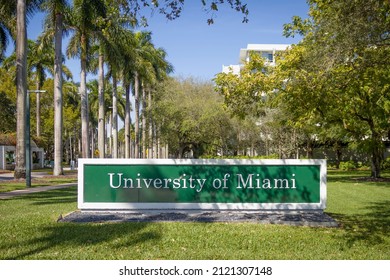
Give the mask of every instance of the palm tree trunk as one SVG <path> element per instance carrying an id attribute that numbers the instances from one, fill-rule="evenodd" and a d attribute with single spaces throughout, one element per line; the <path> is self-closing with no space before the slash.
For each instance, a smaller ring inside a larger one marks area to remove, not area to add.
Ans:
<path id="1" fill-rule="evenodd" d="M 89 127 L 90 127 L 90 137 L 91 153 L 91 158 L 95 158 L 95 154 L 96 148 L 95 149 L 96 138 L 95 129 L 93 124 L 91 123 Z"/>
<path id="2" fill-rule="evenodd" d="M 125 158 L 130 158 L 131 140 L 131 132 L 130 128 L 131 124 L 130 107 L 131 106 L 130 101 L 130 85 L 126 85 L 125 88 L 126 101 L 125 114 Z"/>
<path id="3" fill-rule="evenodd" d="M 58 13 L 56 14 L 55 31 L 55 51 L 54 74 L 54 164 L 53 175 L 57 176 L 59 175 L 63 175 L 62 161 L 63 157 L 63 147 L 62 138 L 63 124 L 62 117 L 63 113 L 62 96 L 62 24 L 63 18 L 62 14 Z"/>
<path id="4" fill-rule="evenodd" d="M 26 69 L 27 65 L 27 42 L 26 19 L 26 0 L 17 0 L 17 27 L 16 50 L 16 64 L 17 103 L 17 135 L 15 167 L 14 177 L 17 179 L 22 178 L 26 178 L 26 152 L 25 148 L 26 144 L 26 111 L 27 85 L 27 73 Z"/>
<path id="5" fill-rule="evenodd" d="M 144 84 L 143 83 L 142 90 L 142 158 L 147 158 L 147 132 L 147 107 L 146 96 L 146 92 Z"/>
<path id="6" fill-rule="evenodd" d="M 41 125 L 40 108 L 40 92 L 39 92 L 41 88 L 40 87 L 40 83 L 38 79 L 36 82 L 36 91 L 37 89 L 36 98 L 36 136 L 39 138 L 41 135 Z"/>
<path id="7" fill-rule="evenodd" d="M 149 128 L 148 126 L 149 131 L 148 152 L 148 158 L 150 159 L 154 157 L 153 150 L 153 124 L 151 108 L 152 100 L 151 90 L 148 90 L 148 116 Z"/>
<path id="8" fill-rule="evenodd" d="M 98 121 L 98 143 L 99 157 L 104 159 L 105 155 L 105 118 L 104 97 L 104 57 L 101 50 L 100 49 L 99 58 L 99 67 L 98 88 L 98 100 L 99 104 Z"/>
<path id="9" fill-rule="evenodd" d="M 135 139 L 134 152 L 134 156 L 135 158 L 139 158 L 139 113 L 139 102 L 140 104 L 139 95 L 139 80 L 138 73 L 136 72 L 134 77 L 135 83 L 134 82 L 135 107 L 135 129 L 134 127 L 135 133 Z"/>
<path id="10" fill-rule="evenodd" d="M 81 133 L 82 147 L 82 158 L 89 158 L 89 152 L 90 146 L 89 137 L 88 132 L 89 134 L 89 123 L 88 100 L 88 94 L 86 88 L 86 73 L 87 69 L 86 64 L 87 64 L 86 57 L 86 44 L 87 44 L 86 40 L 85 35 L 82 35 L 81 40 L 81 60 L 80 58 L 81 64 L 80 85 L 81 107 L 81 123 L 82 129 Z"/>
<path id="11" fill-rule="evenodd" d="M 113 150 L 112 157 L 114 158 L 118 158 L 118 136 L 117 121 L 118 117 L 117 108 L 117 81 L 116 74 L 114 71 L 113 76 L 113 91 L 112 96 L 113 94 L 112 114 L 113 118 L 112 123 L 113 146 Z"/>
<path id="12" fill-rule="evenodd" d="M 108 143 L 107 148 L 107 152 L 112 158 L 112 112 L 109 112 L 107 118 L 108 128 L 106 134 L 107 132 Z"/>

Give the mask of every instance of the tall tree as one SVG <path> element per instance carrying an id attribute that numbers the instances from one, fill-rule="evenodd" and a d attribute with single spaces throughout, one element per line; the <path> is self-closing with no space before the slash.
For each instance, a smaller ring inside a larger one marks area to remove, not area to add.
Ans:
<path id="1" fill-rule="evenodd" d="M 134 91 L 135 113 L 135 131 L 134 129 L 135 137 L 135 142 L 134 149 L 135 157 L 138 158 L 140 157 L 140 137 L 141 139 L 140 130 L 140 103 L 141 97 L 140 92 L 142 84 L 142 78 L 146 76 L 150 72 L 146 69 L 150 69 L 151 67 L 150 59 L 152 55 L 151 54 L 153 47 L 151 40 L 151 32 L 137 32 L 135 35 L 135 42 L 134 51 L 135 55 L 134 68 Z"/>
<path id="2" fill-rule="evenodd" d="M 62 163 L 63 159 L 63 146 L 62 142 L 63 134 L 63 102 L 62 83 L 63 85 L 62 76 L 62 63 L 63 59 L 62 50 L 62 38 L 64 30 L 64 15 L 69 8 L 67 0 L 45 0 L 42 7 L 47 13 L 45 28 L 47 33 L 55 37 L 54 38 L 54 113 L 55 111 L 54 118 L 54 145 L 55 149 L 54 154 L 54 164 L 53 175 L 62 175 L 63 173 Z"/>
<path id="3" fill-rule="evenodd" d="M 106 12 L 106 6 L 103 0 L 89 1 L 91 0 L 75 0 L 73 4 L 72 11 L 70 18 L 70 27 L 74 32 L 69 44 L 67 52 L 69 56 L 74 56 L 78 55 L 80 59 L 81 70 L 80 75 L 80 85 L 81 107 L 82 137 L 82 158 L 89 158 L 90 154 L 89 125 L 88 115 L 89 117 L 88 94 L 86 88 L 86 82 L 88 57 L 91 53 L 90 52 L 91 41 L 94 33 L 99 30 L 99 26 L 97 22 L 98 19 L 105 18 Z"/>
<path id="4" fill-rule="evenodd" d="M 0 52 L 3 53 L 7 42 L 7 35 L 12 34 L 16 34 L 16 65 L 17 105 L 17 133 L 16 156 L 14 177 L 18 179 L 26 177 L 26 154 L 25 150 L 26 140 L 26 120 L 25 116 L 27 92 L 27 40 L 26 17 L 27 13 L 32 14 L 38 6 L 40 2 L 39 0 L 33 0 L 27 1 L 25 0 L 9 1 L 2 0 L 0 4 L 1 9 L 0 39 L 2 40 L 0 48 Z M 12 32 L 12 20 L 16 15 L 16 33 Z"/>
<path id="5" fill-rule="evenodd" d="M 143 139 L 144 155 L 148 155 L 149 159 L 153 157 L 153 128 L 152 105 L 153 100 L 152 93 L 157 84 L 168 78 L 168 74 L 173 72 L 173 66 L 168 62 L 166 58 L 167 54 L 165 50 L 161 48 L 157 48 L 152 50 L 151 65 L 152 63 L 153 73 L 147 81 L 147 86 L 146 90 L 148 95 L 144 97 L 143 120 L 144 121 L 143 128 L 144 133 L 143 135 Z"/>
<path id="6" fill-rule="evenodd" d="M 153 116 L 154 121 L 160 126 L 163 142 L 168 143 L 171 154 L 178 158 L 192 155 L 195 159 L 205 154 L 209 151 L 215 151 L 221 140 L 227 135 L 226 128 L 232 126 L 229 115 L 223 108 L 223 99 L 215 92 L 211 83 L 199 82 L 190 78 L 183 80 L 168 78 L 156 88 L 157 93 L 154 97 L 152 109 L 155 113 Z"/>
<path id="7" fill-rule="evenodd" d="M 110 0 L 105 0 L 105 4 L 108 6 L 106 18 L 99 21 L 101 31 L 95 39 L 99 46 L 98 51 L 98 69 L 99 91 L 99 101 L 100 99 L 98 126 L 98 144 L 100 157 L 104 157 L 105 153 L 104 149 L 105 145 L 105 113 L 103 103 L 104 81 L 104 64 L 107 63 L 116 66 L 117 75 L 120 75 L 120 72 L 125 64 L 130 64 L 129 60 L 124 63 L 124 57 L 126 53 L 125 49 L 129 43 L 128 39 L 132 37 L 132 33 L 128 28 L 132 28 L 133 19 L 123 12 L 126 7 L 127 3 L 126 1 Z"/>
<path id="8" fill-rule="evenodd" d="M 390 58 L 390 24 L 388 17 L 390 10 L 390 2 L 383 0 L 328 1 L 322 0 L 310 0 L 310 18 L 305 20 L 295 17 L 292 23 L 285 26 L 286 35 L 291 36 L 298 33 L 304 36 L 302 42 L 288 52 L 280 65 L 280 73 L 287 74 L 281 78 L 282 103 L 289 104 L 289 108 L 300 118 L 295 121 L 311 118 L 319 120 L 317 124 L 324 127 L 334 124 L 344 127 L 344 132 L 348 132 L 349 140 L 357 143 L 360 148 L 371 155 L 371 177 L 379 177 L 383 151 L 383 140 L 390 130 L 389 121 L 390 106 L 389 75 L 390 67 L 387 62 Z"/>
<path id="9" fill-rule="evenodd" d="M 27 41 L 26 18 L 26 0 L 17 0 L 17 28 L 16 51 L 16 67 L 17 75 L 16 79 L 17 89 L 17 136 L 16 153 L 14 177 L 17 179 L 26 177 L 26 155 L 26 149 L 25 151 L 26 143 L 26 109 L 27 87 Z"/>

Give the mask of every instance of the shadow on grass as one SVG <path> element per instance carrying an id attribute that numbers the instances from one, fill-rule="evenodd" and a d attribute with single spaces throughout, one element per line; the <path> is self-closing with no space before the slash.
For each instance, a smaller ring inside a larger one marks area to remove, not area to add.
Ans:
<path id="1" fill-rule="evenodd" d="M 50 259 L 55 258 L 54 253 L 56 250 L 60 252 L 61 259 L 96 259 L 107 258 L 107 248 L 116 249 L 114 248 L 131 247 L 137 244 L 160 239 L 160 234 L 156 232 L 141 232 L 149 224 L 145 223 L 122 223 L 100 224 L 92 223 L 86 224 L 62 223 L 42 228 L 40 237 L 29 239 L 24 243 L 20 244 L 9 244 L 9 247 L 17 247 L 23 249 L 4 258 L 9 260 L 28 259 L 32 258 L 37 259 Z M 115 242 L 115 245 L 110 244 L 106 246 L 102 243 L 109 243 L 115 241 L 119 240 L 119 243 Z M 92 253 L 88 254 L 89 250 Z M 90 248 L 96 246 L 96 248 Z"/>
<path id="2" fill-rule="evenodd" d="M 58 257 L 65 259 L 86 259 L 107 258 L 109 255 L 108 248 L 114 249 L 124 247 L 131 247 L 135 245 L 153 241 L 161 238 L 159 230 L 155 228 L 151 231 L 145 230 L 149 223 L 60 223 L 56 223 L 54 220 L 39 226 L 40 221 L 31 220 L 31 223 L 27 227 L 32 229 L 31 235 L 26 235 L 22 242 L 16 239 L 3 240 L 0 252 L 4 252 L 8 251 L 8 253 L 0 256 L 0 259 L 16 260 L 21 259 L 52 259 L 57 258 L 55 252 L 59 252 Z M 20 196 L 12 199 L 15 203 L 26 202 L 30 205 L 56 207 L 54 205 L 74 203 L 77 201 L 77 192 L 75 187 L 67 188 Z M 43 208 L 36 208 L 36 211 L 46 211 L 47 207 Z"/>
<path id="3" fill-rule="evenodd" d="M 382 172 L 382 177 L 378 178 L 374 178 L 370 177 L 370 171 L 364 170 L 345 171 L 341 170 L 328 170 L 327 179 L 328 182 L 338 182 L 351 183 L 368 182 L 379 186 L 379 185 L 387 187 L 390 187 L 390 184 L 388 184 L 390 181 L 390 177 L 388 172 Z"/>
<path id="4" fill-rule="evenodd" d="M 330 216 L 340 222 L 342 227 L 345 231 L 348 246 L 353 246 L 354 243 L 359 242 L 364 242 L 368 245 L 376 245 L 385 242 L 385 238 L 389 236 L 390 228 L 390 200 L 374 203 L 372 203 L 361 212 L 367 212 L 368 213 L 357 215 L 350 215 L 329 213 Z"/>

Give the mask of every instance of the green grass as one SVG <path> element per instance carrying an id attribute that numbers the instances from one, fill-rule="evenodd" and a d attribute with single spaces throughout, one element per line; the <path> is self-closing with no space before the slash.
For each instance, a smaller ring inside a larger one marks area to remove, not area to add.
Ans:
<path id="1" fill-rule="evenodd" d="M 218 259 L 390 259 L 390 182 L 369 182 L 355 178 L 369 175 L 368 173 L 329 171 L 328 182 L 328 206 L 326 212 L 333 217 L 342 225 L 338 228 L 316 228 L 279 225 L 268 225 L 245 223 L 188 223 L 172 222 L 148 223 L 57 223 L 58 216 L 76 210 L 76 188 L 63 189 L 0 201 L 0 259 Z"/>

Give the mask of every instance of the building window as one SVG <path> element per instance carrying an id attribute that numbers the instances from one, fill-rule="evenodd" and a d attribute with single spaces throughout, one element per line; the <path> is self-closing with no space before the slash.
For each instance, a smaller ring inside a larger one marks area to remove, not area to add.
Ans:
<path id="1" fill-rule="evenodd" d="M 262 55 L 263 59 L 264 58 L 269 62 L 273 62 L 273 54 L 268 52 L 263 52 Z"/>

